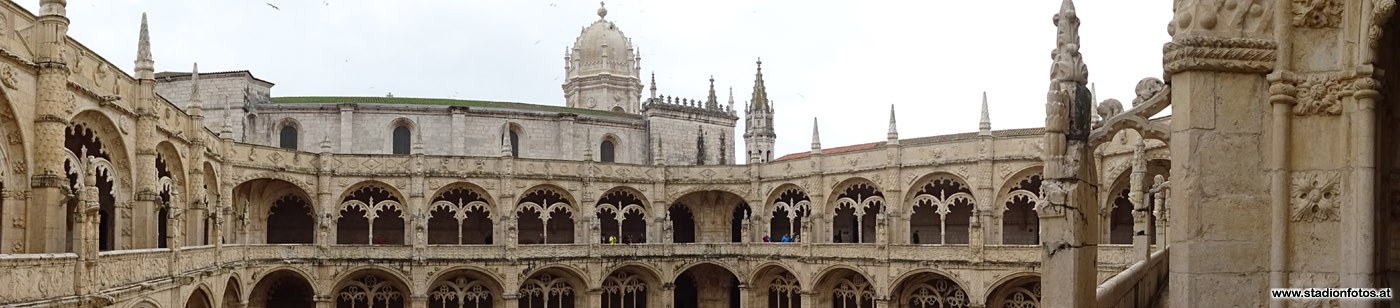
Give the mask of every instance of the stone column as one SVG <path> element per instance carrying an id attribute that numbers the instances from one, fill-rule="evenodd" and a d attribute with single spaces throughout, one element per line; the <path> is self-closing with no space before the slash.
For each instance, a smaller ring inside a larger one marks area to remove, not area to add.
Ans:
<path id="1" fill-rule="evenodd" d="M 751 294 L 751 288 L 747 283 L 742 283 L 738 285 L 739 291 L 739 308 L 746 308 L 762 306 L 763 305 L 756 305 L 750 302 L 753 300 Z"/>
<path id="2" fill-rule="evenodd" d="M 1149 226 L 1152 219 L 1152 213 L 1147 204 L 1145 188 L 1146 162 L 1143 156 L 1145 148 L 1144 138 L 1140 137 L 1136 143 L 1132 162 L 1132 169 L 1130 177 L 1130 187 L 1129 198 L 1133 208 L 1132 213 L 1134 225 L 1134 231 L 1132 240 L 1133 246 L 1133 260 L 1145 260 L 1149 258 L 1151 252 L 1150 245 L 1154 230 L 1150 230 Z"/>
<path id="3" fill-rule="evenodd" d="M 590 289 L 586 291 L 586 297 L 587 303 L 583 306 L 591 308 L 602 308 L 602 301 L 603 293 L 602 289 Z"/>
<path id="4" fill-rule="evenodd" d="M 1164 70 L 1171 84 L 1173 113 L 1171 122 L 1172 196 L 1168 201 L 1173 220 L 1169 228 L 1171 307 L 1258 307 L 1268 303 L 1270 236 L 1284 234 L 1271 231 L 1268 219 L 1238 219 L 1242 217 L 1271 217 L 1269 182 L 1261 179 L 1271 169 L 1261 159 L 1231 159 L 1243 153 L 1267 153 L 1264 126 L 1270 120 L 1268 83 L 1263 75 L 1273 69 L 1278 46 L 1269 33 L 1273 14 L 1243 14 L 1245 10 L 1270 11 L 1267 5 L 1278 5 L 1284 2 L 1260 2 L 1231 6 L 1221 2 L 1175 2 L 1176 18 L 1168 28 L 1174 39 L 1164 47 Z M 1288 7 L 1276 8 L 1286 13 Z"/>
<path id="5" fill-rule="evenodd" d="M 1372 273 L 1376 270 L 1375 217 L 1377 213 L 1375 209 L 1375 151 L 1375 106 L 1380 94 L 1376 89 L 1378 84 L 1373 78 L 1358 79 L 1354 84 L 1355 91 L 1354 95 L 1357 107 L 1351 114 L 1353 155 L 1351 177 L 1353 186 L 1351 190 L 1353 206 L 1343 206 L 1341 213 L 1342 233 L 1341 238 L 1342 246 L 1341 262 L 1344 266 L 1341 270 L 1341 287 L 1378 287 L 1373 280 Z M 1343 302 L 1344 307 L 1367 307 L 1375 304 L 1372 302 L 1352 300 Z"/>
<path id="6" fill-rule="evenodd" d="M 425 294 L 422 295 L 416 294 L 410 296 L 406 304 L 405 308 L 425 308 L 429 307 L 428 302 L 429 297 Z"/>
<path id="7" fill-rule="evenodd" d="M 25 252 L 65 252 L 67 236 L 65 228 L 68 213 L 63 205 L 70 197 L 67 192 L 68 182 L 64 167 L 65 133 L 76 107 L 67 100 L 69 93 L 67 83 L 71 71 L 61 54 L 67 34 L 69 23 L 66 13 L 66 1 L 42 0 L 35 33 L 36 46 L 35 55 L 38 71 L 32 148 L 34 155 L 31 182 L 34 197 L 26 205 L 26 219 Z"/>
<path id="8" fill-rule="evenodd" d="M 1100 220 L 1092 179 L 1092 149 L 1088 139 L 1091 124 L 1092 94 L 1086 86 L 1088 70 L 1079 53 L 1078 18 L 1072 2 L 1065 0 L 1054 20 L 1058 30 L 1057 47 L 1052 54 L 1053 61 L 1050 90 L 1047 97 L 1043 161 L 1043 198 L 1038 205 L 1043 250 L 1042 281 L 1058 282 L 1044 285 L 1042 303 L 1047 307 L 1096 307 L 1096 247 L 1099 237 L 1098 224 Z"/>
<path id="9" fill-rule="evenodd" d="M 520 296 L 518 293 L 506 293 L 501 295 L 501 303 L 496 305 L 496 307 L 507 308 L 514 308 L 519 306 L 519 302 Z"/>
<path id="10" fill-rule="evenodd" d="M 323 295 L 317 295 L 312 297 L 315 304 L 315 308 L 335 308 L 335 301 L 333 296 Z"/>

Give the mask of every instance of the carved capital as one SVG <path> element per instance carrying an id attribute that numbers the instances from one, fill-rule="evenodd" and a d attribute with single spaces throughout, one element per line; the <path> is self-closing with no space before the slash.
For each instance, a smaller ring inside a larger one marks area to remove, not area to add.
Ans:
<path id="1" fill-rule="evenodd" d="M 1242 38 L 1197 37 L 1180 37 L 1165 45 L 1163 62 L 1165 74 L 1169 75 L 1181 72 L 1198 70 L 1237 73 L 1246 73 L 1261 74 L 1271 71 L 1276 57 L 1277 43 L 1270 40 Z"/>

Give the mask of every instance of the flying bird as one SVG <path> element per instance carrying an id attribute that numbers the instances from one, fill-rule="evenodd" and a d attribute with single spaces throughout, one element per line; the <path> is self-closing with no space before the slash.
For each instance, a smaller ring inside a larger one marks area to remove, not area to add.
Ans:
<path id="1" fill-rule="evenodd" d="M 276 9 L 280 11 L 280 8 L 277 6 L 270 3 L 265 3 L 272 8 Z"/>

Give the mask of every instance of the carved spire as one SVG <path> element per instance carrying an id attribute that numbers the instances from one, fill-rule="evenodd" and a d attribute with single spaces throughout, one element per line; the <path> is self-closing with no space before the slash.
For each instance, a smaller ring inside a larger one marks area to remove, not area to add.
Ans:
<path id="1" fill-rule="evenodd" d="M 979 124 L 979 135 L 984 136 L 991 136 L 991 125 L 989 111 L 989 106 L 988 101 L 987 94 L 984 90 L 983 94 L 981 108 L 981 116 Z"/>
<path id="2" fill-rule="evenodd" d="M 657 88 L 655 79 L 655 75 L 654 70 L 651 74 L 650 84 L 650 88 L 651 98 L 655 99 L 656 97 L 657 99 Z"/>
<path id="3" fill-rule="evenodd" d="M 816 117 L 814 117 L 813 122 L 811 149 L 811 154 L 820 154 L 822 149 L 820 141 L 818 125 L 818 121 Z"/>
<path id="4" fill-rule="evenodd" d="M 202 118 L 202 101 L 199 92 L 199 74 L 197 62 L 192 65 L 193 67 L 191 77 L 191 87 L 190 102 L 187 108 L 189 113 L 193 116 L 197 116 Z"/>
<path id="5" fill-rule="evenodd" d="M 899 139 L 897 129 L 896 120 L 895 107 L 892 103 L 890 107 L 889 125 L 887 135 L 887 144 L 893 145 L 899 143 Z"/>
<path id="6" fill-rule="evenodd" d="M 223 111 L 223 123 L 222 128 L 219 134 L 221 139 L 233 139 L 233 131 L 231 123 L 232 112 L 230 107 L 232 104 L 227 101 L 227 97 L 224 97 L 222 103 L 224 104 Z"/>
<path id="7" fill-rule="evenodd" d="M 711 74 L 709 81 L 709 90 L 707 100 L 705 104 L 705 108 L 709 110 L 713 110 L 718 109 L 719 105 L 714 85 L 715 78 Z"/>
<path id="8" fill-rule="evenodd" d="M 665 157 L 664 144 L 663 139 L 659 138 L 657 140 L 657 147 L 658 149 L 655 158 L 656 164 L 661 165 L 666 165 L 667 163 Z"/>
<path id="9" fill-rule="evenodd" d="M 147 15 L 143 13 L 141 19 L 138 47 L 138 54 L 135 63 L 136 79 L 149 80 L 154 80 L 154 63 L 151 52 Z"/>
<path id="10" fill-rule="evenodd" d="M 732 85 L 730 88 L 729 86 L 728 100 L 728 104 L 727 108 L 729 112 L 733 113 L 734 109 L 735 100 L 734 99 Z"/>
<path id="11" fill-rule="evenodd" d="M 1077 16 L 1072 0 L 1063 0 L 1060 11 L 1052 18 L 1057 28 L 1057 43 L 1056 48 L 1052 54 L 1053 64 L 1051 79 L 1058 82 L 1073 82 L 1086 83 L 1088 78 L 1088 71 L 1079 52 L 1080 42 L 1079 31 L 1080 21 Z"/>
<path id="12" fill-rule="evenodd" d="M 761 69 L 762 62 L 760 57 L 756 62 L 757 66 L 751 104 L 753 109 L 761 110 L 768 109 L 768 101 L 765 86 Z"/>

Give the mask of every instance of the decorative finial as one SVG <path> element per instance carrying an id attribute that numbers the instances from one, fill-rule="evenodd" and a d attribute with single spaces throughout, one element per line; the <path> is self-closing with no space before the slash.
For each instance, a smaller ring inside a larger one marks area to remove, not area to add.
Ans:
<path id="1" fill-rule="evenodd" d="M 606 16 L 608 12 L 605 6 L 605 2 L 600 2 L 600 7 L 597 11 L 598 16 L 602 19 Z"/>
<path id="2" fill-rule="evenodd" d="M 814 116 L 813 123 L 811 149 L 811 154 L 821 154 L 821 147 L 819 135 L 818 123 L 818 119 Z"/>
<path id="3" fill-rule="evenodd" d="M 650 88 L 651 96 L 653 99 L 657 97 L 656 92 L 657 92 L 657 88 L 655 80 L 655 75 L 654 70 L 651 74 Z"/>
<path id="4" fill-rule="evenodd" d="M 981 110 L 981 117 L 979 123 L 979 135 L 985 136 L 989 136 L 992 134 L 990 132 L 991 128 L 987 95 L 987 94 L 984 90 L 983 94 Z"/>
<path id="5" fill-rule="evenodd" d="M 135 71 L 138 79 L 149 80 L 154 80 L 154 63 L 151 51 L 148 23 L 146 13 L 142 13 L 138 45 L 138 55 L 135 63 L 136 67 Z"/>
<path id="6" fill-rule="evenodd" d="M 761 71 L 761 66 L 762 64 L 761 57 L 758 57 L 756 62 L 758 71 Z"/>
<path id="7" fill-rule="evenodd" d="M 712 74 L 709 79 L 709 90 L 706 102 L 704 107 L 710 110 L 714 110 L 719 108 L 719 104 L 714 86 L 715 79 Z"/>
<path id="8" fill-rule="evenodd" d="M 899 139 L 897 130 L 895 110 L 895 106 L 891 103 L 890 109 L 889 122 L 889 126 L 887 134 L 887 144 L 898 144 Z"/>
<path id="9" fill-rule="evenodd" d="M 191 114 L 198 114 L 202 108 L 202 104 L 199 93 L 199 76 L 198 65 L 196 61 L 193 65 L 191 77 L 191 90 L 189 108 Z"/>

